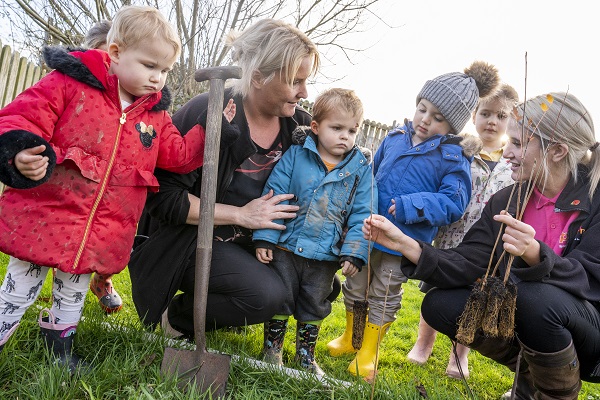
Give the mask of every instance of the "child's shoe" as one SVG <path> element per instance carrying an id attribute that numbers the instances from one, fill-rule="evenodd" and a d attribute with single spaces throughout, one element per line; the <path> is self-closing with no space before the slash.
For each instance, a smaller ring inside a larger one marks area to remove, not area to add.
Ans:
<path id="1" fill-rule="evenodd" d="M 85 372 L 89 369 L 89 365 L 82 360 L 80 356 L 73 351 L 73 344 L 77 325 L 69 324 L 58 324 L 50 310 L 44 309 L 40 312 L 39 319 L 40 333 L 44 339 L 46 346 L 52 353 L 56 360 L 56 364 L 68 368 L 69 372 L 73 374 L 78 370 Z M 43 314 L 49 314 L 45 318 Z"/>
<path id="2" fill-rule="evenodd" d="M 321 326 L 308 323 L 298 322 L 297 326 L 296 353 L 295 360 L 299 362 L 300 366 L 310 372 L 320 376 L 325 376 L 324 372 L 315 361 L 314 353 L 320 327 Z"/>
<path id="3" fill-rule="evenodd" d="M 272 319 L 264 324 L 264 342 L 263 355 L 264 361 L 279 366 L 283 366 L 282 355 L 282 351 L 285 334 L 287 329 L 288 319 Z"/>
<path id="4" fill-rule="evenodd" d="M 330 355 L 336 357 L 346 354 L 351 354 L 356 353 L 357 350 L 355 350 L 352 344 L 352 337 L 354 316 L 353 312 L 346 311 L 346 326 L 344 331 L 341 336 L 327 343 L 327 347 Z"/>
<path id="5" fill-rule="evenodd" d="M 100 307 L 108 314 L 119 311 L 122 307 L 123 303 L 121 298 L 115 289 L 112 284 L 112 275 L 102 275 L 95 273 L 90 283 L 90 288 L 94 294 L 98 297 Z"/>

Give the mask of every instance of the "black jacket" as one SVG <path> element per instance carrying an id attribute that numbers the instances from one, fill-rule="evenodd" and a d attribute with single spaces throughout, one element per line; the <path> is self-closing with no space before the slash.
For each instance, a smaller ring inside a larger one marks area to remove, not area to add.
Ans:
<path id="1" fill-rule="evenodd" d="M 146 204 L 146 212 L 152 216 L 153 223 L 149 223 L 148 215 L 140 222 L 138 233 L 150 237 L 132 251 L 129 267 L 132 284 L 132 296 L 140 319 L 150 325 L 154 325 L 160 321 L 160 317 L 179 288 L 184 271 L 196 248 L 197 226 L 185 224 L 190 206 L 188 193 L 200 197 L 202 168 L 187 174 L 176 174 L 161 170 L 154 171 L 160 185 L 160 192 L 150 195 Z M 219 157 L 216 202 L 221 204 L 237 166 L 258 150 L 251 139 L 241 97 L 233 97 L 236 107 L 236 115 L 232 123 L 238 126 L 240 132 L 237 140 L 230 145 L 221 147 Z M 173 122 L 183 134 L 192 128 L 201 114 L 205 113 L 208 107 L 208 93 L 204 93 L 193 98 L 173 115 Z M 310 114 L 298 106 L 293 118 L 281 118 L 281 129 L 283 152 L 292 145 L 292 133 L 298 125 L 308 125 L 311 119 Z M 230 90 L 226 90 L 224 98 L 224 106 L 232 96 Z"/>
<path id="2" fill-rule="evenodd" d="M 597 190 L 592 202 L 588 194 L 589 184 L 587 168 L 580 166 L 578 183 L 571 179 L 557 200 L 556 208 L 563 211 L 580 210 L 579 217 L 568 227 L 567 244 L 562 256 L 557 255 L 546 243 L 540 242 L 540 263 L 534 266 L 528 266 L 521 258 L 516 257 L 511 268 L 511 278 L 513 282 L 524 281 L 542 281 L 560 288 L 580 298 L 595 302 L 600 301 L 600 247 L 598 239 L 600 235 L 600 194 Z M 452 288 L 470 285 L 484 276 L 501 224 L 493 220 L 493 216 L 499 214 L 506 206 L 513 186 L 509 186 L 493 195 L 486 206 L 481 217 L 467 233 L 462 243 L 456 248 L 444 250 L 434 248 L 429 244 L 420 242 L 423 252 L 416 265 L 404 259 L 402 266 L 403 273 L 410 279 L 419 279 L 440 288 Z M 500 240 L 496 248 L 492 262 L 493 268 L 504 248 Z M 515 215 L 517 200 L 516 192 L 508 210 L 511 215 Z M 501 278 L 504 274 L 508 258 L 506 255 L 499 267 Z"/>

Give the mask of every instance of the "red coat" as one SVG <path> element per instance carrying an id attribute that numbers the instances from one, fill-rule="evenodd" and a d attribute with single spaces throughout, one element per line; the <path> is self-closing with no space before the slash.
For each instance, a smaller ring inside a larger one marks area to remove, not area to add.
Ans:
<path id="1" fill-rule="evenodd" d="M 148 190 L 158 191 L 158 183 L 152 172 L 156 167 L 185 174 L 202 166 L 205 132 L 198 124 L 183 137 L 174 126 L 166 109 L 170 100 L 167 90 L 140 98 L 122 111 L 118 89 L 118 78 L 107 73 L 110 61 L 107 53 L 95 50 L 68 52 L 61 48 L 46 49 L 46 62 L 54 70 L 0 111 L 0 142 L 4 134 L 10 133 L 10 144 L 20 142 L 13 139 L 15 134 L 25 140 L 32 133 L 46 140 L 56 154 L 56 164 L 47 182 L 29 189 L 8 188 L 0 198 L 0 251 L 23 260 L 77 274 L 96 272 L 103 274 L 117 273 L 124 269 L 129 259 L 138 220 L 142 212 Z"/>

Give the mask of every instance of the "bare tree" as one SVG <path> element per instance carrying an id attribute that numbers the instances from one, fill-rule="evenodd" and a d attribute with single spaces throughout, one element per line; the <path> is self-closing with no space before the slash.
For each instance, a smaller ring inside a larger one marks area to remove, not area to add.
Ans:
<path id="1" fill-rule="evenodd" d="M 183 51 L 174 73 L 170 74 L 169 86 L 173 89 L 175 102 L 180 104 L 205 88 L 193 81 L 193 74 L 196 69 L 209 66 L 225 65 L 230 62 L 224 40 L 227 33 L 232 30 L 242 30 L 260 18 L 273 18 L 282 19 L 294 24 L 304 31 L 319 47 L 325 58 L 342 55 L 349 59 L 353 53 L 363 49 L 353 47 L 346 38 L 367 28 L 367 21 L 380 21 L 374 9 L 379 0 L 299 0 L 284 2 L 276 0 L 141 0 L 146 4 L 159 8 L 177 28 L 183 43 Z M 88 28 L 97 21 L 110 18 L 122 5 L 131 4 L 131 0 L 1 0 L 0 13 L 9 18 L 11 38 L 19 47 L 34 55 L 39 54 L 39 50 L 43 45 L 56 44 L 74 46 L 80 44 Z"/>

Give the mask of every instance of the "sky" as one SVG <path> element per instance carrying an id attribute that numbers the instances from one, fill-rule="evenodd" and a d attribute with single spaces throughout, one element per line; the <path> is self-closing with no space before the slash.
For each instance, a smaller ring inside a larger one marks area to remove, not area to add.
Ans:
<path id="1" fill-rule="evenodd" d="M 320 92 L 329 87 L 340 87 L 354 89 L 363 102 L 367 119 L 389 125 L 414 116 L 416 96 L 427 80 L 448 72 L 461 72 L 475 60 L 483 60 L 496 66 L 503 81 L 514 87 L 522 99 L 555 91 L 568 91 L 578 97 L 588 109 L 600 132 L 599 69 L 596 62 L 600 22 L 590 0 L 571 0 L 567 2 L 555 0 L 380 0 L 372 11 L 383 19 L 369 18 L 363 30 L 345 38 L 350 45 L 365 50 L 353 55 L 351 60 L 342 57 L 324 60 L 323 74 L 335 80 L 318 77 L 319 83 L 310 85 L 308 100 L 313 101 Z M 464 130 L 475 133 L 473 125 L 469 122 Z"/>
<path id="2" fill-rule="evenodd" d="M 340 87 L 354 89 L 364 104 L 365 118 L 390 125 L 395 121 L 402 122 L 404 118 L 413 119 L 416 96 L 427 80 L 448 72 L 461 72 L 475 60 L 482 60 L 497 66 L 502 80 L 515 88 L 521 100 L 550 92 L 567 91 L 579 98 L 591 114 L 598 132 L 600 128 L 600 85 L 597 49 L 600 36 L 598 13 L 590 8 L 594 2 L 579 0 L 562 1 L 552 0 L 504 0 L 496 1 L 474 0 L 382 0 L 378 13 L 391 28 L 372 20 L 367 31 L 356 35 L 352 40 L 368 48 L 350 61 L 339 59 L 336 66 L 325 66 L 323 72 L 340 80 L 330 83 L 321 83 L 309 86 L 309 100 L 313 100 L 319 92 L 329 87 Z M 469 123 L 464 130 L 475 133 L 473 125 Z"/>

